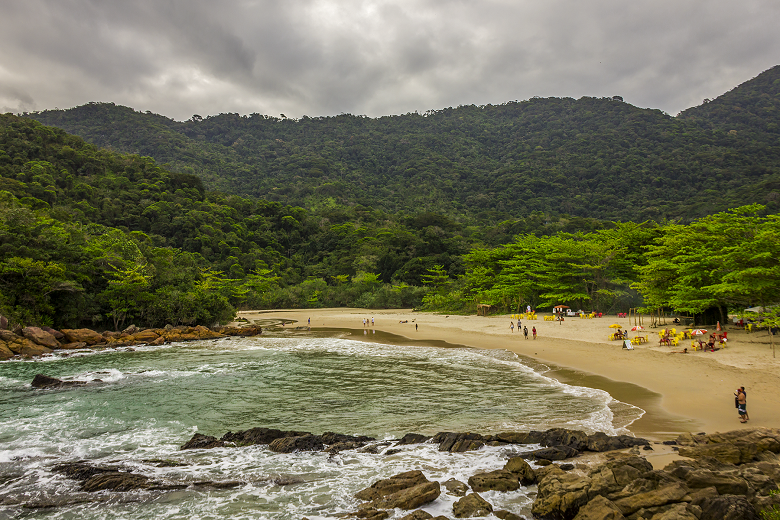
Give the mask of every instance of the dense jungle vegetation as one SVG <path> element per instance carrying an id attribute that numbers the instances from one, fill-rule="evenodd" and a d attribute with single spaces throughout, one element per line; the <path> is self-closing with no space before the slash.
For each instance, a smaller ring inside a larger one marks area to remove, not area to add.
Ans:
<path id="1" fill-rule="evenodd" d="M 94 103 L 66 110 L 50 110 L 28 115 L 42 122 L 62 128 L 102 147 L 151 157 L 170 170 L 197 175 L 208 189 L 305 207 L 310 210 L 358 204 L 391 214 L 439 213 L 461 222 L 484 224 L 526 217 L 535 213 L 636 222 L 680 218 L 686 221 L 740 205 L 758 202 L 780 212 L 780 117 L 780 66 L 773 68 L 715 100 L 672 117 L 658 110 L 640 109 L 615 98 L 538 98 L 499 105 L 469 106 L 377 118 L 354 115 L 292 119 L 256 114 L 245 116 L 229 113 L 177 122 L 165 117 L 107 103 Z"/>
<path id="2" fill-rule="evenodd" d="M 556 304 L 612 312 L 640 306 L 698 313 L 780 301 L 777 133 L 780 81 L 777 67 L 713 101 L 671 118 L 657 111 L 639 110 L 616 99 L 536 100 L 493 107 L 469 107 L 379 119 L 348 116 L 294 120 L 224 115 L 181 123 L 104 103 L 33 115 L 40 119 L 56 117 L 83 125 L 105 118 L 95 135 L 125 139 L 110 146 L 169 154 L 158 159 L 100 148 L 58 128 L 9 114 L 0 116 L 0 312 L 16 323 L 121 328 L 126 325 L 207 324 L 230 320 L 237 308 L 316 307 L 320 306 L 417 307 L 454 312 L 472 312 L 478 303 L 490 303 L 503 312 L 527 304 L 544 309 Z M 634 204 L 614 189 L 631 184 L 645 195 Z M 511 190 L 493 183 L 498 172 Z"/>

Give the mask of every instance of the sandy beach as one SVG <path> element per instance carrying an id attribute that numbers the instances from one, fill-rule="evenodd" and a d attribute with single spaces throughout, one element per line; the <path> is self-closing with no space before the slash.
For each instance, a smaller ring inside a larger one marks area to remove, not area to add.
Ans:
<path id="1" fill-rule="evenodd" d="M 510 315 L 488 317 L 444 315 L 406 310 L 310 309 L 302 310 L 242 311 L 238 316 L 263 324 L 286 319 L 286 328 L 307 327 L 310 318 L 312 330 L 340 329 L 350 331 L 358 341 L 375 331 L 417 342 L 445 342 L 453 346 L 510 350 L 538 369 L 562 382 L 606 390 L 617 400 L 645 409 L 645 415 L 628 428 L 637 435 L 657 440 L 672 439 L 682 432 L 720 432 L 755 426 L 780 427 L 780 401 L 777 396 L 780 390 L 780 357 L 774 358 L 766 331 L 750 333 L 728 326 L 728 347 L 714 352 L 690 351 L 686 354 L 674 352 L 690 346 L 690 340 L 681 341 L 677 347 L 660 346 L 657 333 L 662 327 L 648 328 L 649 320 L 644 316 L 645 331 L 630 334 L 648 335 L 649 341 L 630 350 L 623 349 L 620 342 L 608 340 L 611 323 L 620 324 L 624 330 L 633 326 L 634 320 L 612 316 L 591 319 L 567 318 L 564 322 L 544 321 L 544 314 L 539 314 L 537 320 L 522 322 L 530 329 L 534 325 L 539 333 L 536 340 L 510 329 Z M 739 386 L 746 387 L 750 422 L 741 425 L 734 403 L 734 391 Z M 363 318 L 375 321 L 363 335 Z"/>

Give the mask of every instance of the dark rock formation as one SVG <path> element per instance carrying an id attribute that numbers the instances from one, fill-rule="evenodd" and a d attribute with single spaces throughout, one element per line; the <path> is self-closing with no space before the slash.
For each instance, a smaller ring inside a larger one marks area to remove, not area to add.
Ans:
<path id="1" fill-rule="evenodd" d="M 41 345 L 50 349 L 56 349 L 60 347 L 60 343 L 54 335 L 38 327 L 26 327 L 22 329 L 22 335 L 28 339 L 39 345 Z"/>
<path id="2" fill-rule="evenodd" d="M 288 437 L 295 437 L 307 435 L 311 435 L 311 432 L 295 431 L 285 431 L 269 428 L 257 427 L 243 431 L 239 431 L 235 433 L 231 432 L 227 432 L 220 440 L 226 443 L 233 443 L 238 446 L 245 446 L 261 444 L 269 444 L 277 439 Z"/>
<path id="3" fill-rule="evenodd" d="M 441 484 L 446 490 L 446 494 L 453 496 L 462 497 L 466 495 L 468 491 L 468 486 L 464 483 L 456 479 L 452 478 Z"/>
<path id="4" fill-rule="evenodd" d="M 87 383 L 83 381 L 65 381 L 41 374 L 37 374 L 31 383 L 32 388 L 58 388 L 78 386 L 84 385 Z"/>
<path id="5" fill-rule="evenodd" d="M 481 473 L 472 476 L 468 479 L 468 483 L 474 492 L 479 492 L 493 490 L 506 492 L 507 491 L 513 491 L 519 489 L 520 485 L 519 480 L 517 475 L 506 470 L 497 470 L 489 472 Z"/>
<path id="6" fill-rule="evenodd" d="M 207 436 L 196 432 L 191 439 L 180 448 L 181 450 L 194 449 L 209 449 L 226 446 L 226 443 L 212 436 Z"/>
<path id="7" fill-rule="evenodd" d="M 521 457 L 512 457 L 505 465 L 503 469 L 510 472 L 515 475 L 516 475 L 521 485 L 525 486 L 533 484 L 536 482 L 536 475 L 528 463 Z"/>
<path id="8" fill-rule="evenodd" d="M 482 435 L 471 433 L 440 432 L 432 438 L 432 442 L 440 444 L 439 451 L 458 452 L 477 450 L 485 445 L 485 439 Z"/>
<path id="9" fill-rule="evenodd" d="M 299 436 L 278 438 L 269 444 L 269 450 L 280 453 L 290 453 L 302 451 L 320 451 L 324 449 L 324 445 L 321 436 L 310 434 Z"/>
<path id="10" fill-rule="evenodd" d="M 431 439 L 431 437 L 419 434 L 411 433 L 406 433 L 395 445 L 406 445 L 424 443 Z"/>

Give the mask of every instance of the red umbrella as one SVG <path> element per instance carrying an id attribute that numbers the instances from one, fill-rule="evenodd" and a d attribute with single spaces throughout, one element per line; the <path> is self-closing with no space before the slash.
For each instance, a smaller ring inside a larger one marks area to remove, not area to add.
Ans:
<path id="1" fill-rule="evenodd" d="M 703 335 L 707 333 L 707 330 L 705 329 L 696 329 L 691 332 L 692 335 Z"/>
<path id="2" fill-rule="evenodd" d="M 639 331 L 644 330 L 644 327 L 642 326 L 635 326 L 630 329 L 633 331 Z"/>

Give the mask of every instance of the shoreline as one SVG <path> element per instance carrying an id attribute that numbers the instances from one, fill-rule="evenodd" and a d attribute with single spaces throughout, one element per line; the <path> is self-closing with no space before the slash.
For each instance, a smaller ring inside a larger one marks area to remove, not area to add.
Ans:
<path id="1" fill-rule="evenodd" d="M 759 426 L 780 428 L 780 404 L 773 398 L 780 389 L 779 362 L 759 335 L 728 328 L 729 337 L 728 348 L 715 352 L 671 353 L 690 344 L 689 340 L 676 347 L 657 346 L 657 328 L 641 331 L 651 340 L 630 351 L 607 339 L 610 324 L 617 323 L 629 329 L 628 319 L 612 316 L 590 319 L 570 318 L 561 323 L 542 320 L 524 321 L 522 325 L 535 326 L 539 333 L 538 339 L 523 339 L 523 335 L 509 330 L 510 315 L 485 317 L 435 314 L 402 310 L 375 310 L 340 308 L 242 311 L 237 314 L 253 323 L 286 321 L 293 327 L 307 327 L 310 318 L 312 331 L 335 329 L 353 331 L 354 339 L 361 341 L 362 320 L 374 318 L 374 325 L 365 328 L 404 338 L 410 344 L 441 344 L 445 346 L 509 350 L 540 372 L 563 383 L 605 390 L 616 400 L 644 409 L 645 414 L 626 428 L 635 435 L 654 440 L 674 440 L 681 432 L 712 433 Z M 748 394 L 748 409 L 751 419 L 747 424 L 740 424 L 733 402 L 733 392 L 739 386 L 745 386 Z"/>

